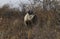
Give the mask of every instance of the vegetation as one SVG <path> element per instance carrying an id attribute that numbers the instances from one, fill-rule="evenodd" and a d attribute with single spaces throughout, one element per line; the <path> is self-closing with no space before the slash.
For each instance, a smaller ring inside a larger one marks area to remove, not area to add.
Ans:
<path id="1" fill-rule="evenodd" d="M 28 29 L 24 24 L 24 23 L 23 19 L 26 12 L 22 12 L 18 10 L 8 8 L 10 7 L 6 5 L 5 7 L 5 5 L 1 8 L 0 9 L 0 39 L 28 39 L 28 34 L 27 35 Z M 45 11 L 39 7 L 35 7 L 33 10 L 36 15 L 37 15 L 38 19 L 38 21 L 37 25 L 34 26 L 32 30 L 32 34 L 30 31 L 29 34 L 31 34 L 30 37 L 31 35 L 31 39 L 60 39 L 60 12 L 59 11 L 55 11 L 55 8 L 54 10 L 52 9 L 48 11 L 48 10 Z"/>

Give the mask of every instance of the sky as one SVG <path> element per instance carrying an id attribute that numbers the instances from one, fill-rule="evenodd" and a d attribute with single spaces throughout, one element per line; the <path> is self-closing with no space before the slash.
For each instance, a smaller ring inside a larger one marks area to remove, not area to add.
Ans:
<path id="1" fill-rule="evenodd" d="M 28 1 L 30 0 L 0 0 L 0 7 L 4 5 L 5 4 L 9 4 L 15 7 L 20 6 L 18 5 L 22 3 L 21 2 L 25 4 L 30 4 L 30 1 L 33 2 L 33 0 Z M 41 0 L 41 1 L 42 1 L 43 0 Z M 58 0 L 58 1 L 59 1 L 60 0 Z"/>
<path id="2" fill-rule="evenodd" d="M 31 1 L 27 0 L 0 0 L 0 7 L 6 4 L 8 4 L 18 7 L 16 6 L 20 6 L 18 5 L 22 3 L 21 2 L 25 4 L 30 4 L 30 1 L 33 3 L 33 0 L 29 0 Z M 43 0 L 41 0 L 41 1 L 42 1 Z"/>
<path id="3" fill-rule="evenodd" d="M 14 7 L 19 7 L 19 4 L 21 4 L 21 2 L 25 4 L 30 4 L 29 0 L 0 0 L 0 7 L 1 7 L 6 4 L 8 4 Z M 31 0 L 31 1 L 32 1 L 33 0 Z"/>
<path id="4" fill-rule="evenodd" d="M 21 12 L 22 8 L 21 7 L 23 6 L 20 6 L 22 2 L 24 4 L 29 4 L 33 3 L 33 0 L 0 0 L 0 8 L 1 8 L 6 4 L 8 4 L 10 8 L 15 8 L 20 10 Z"/>
<path id="5" fill-rule="evenodd" d="M 28 1 L 30 0 L 0 0 L 0 9 L 3 5 L 8 4 L 9 4 L 11 8 L 17 8 L 21 9 L 20 5 L 18 5 L 22 3 L 26 4 L 30 4 L 32 2 L 33 4 L 33 0 Z M 42 1 L 44 0 L 39 0 Z M 60 0 L 58 0 L 58 1 L 59 1 Z M 30 1 L 31 1 L 31 2 L 30 3 Z"/>

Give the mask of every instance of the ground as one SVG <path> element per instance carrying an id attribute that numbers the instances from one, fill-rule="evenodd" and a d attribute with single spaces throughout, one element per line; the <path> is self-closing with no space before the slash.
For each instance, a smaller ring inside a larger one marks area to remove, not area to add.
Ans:
<path id="1" fill-rule="evenodd" d="M 31 30 L 32 32 L 33 33 L 29 32 L 29 34 L 31 34 L 30 37 L 31 35 L 31 39 L 60 39 L 60 21 L 56 18 L 60 16 L 56 15 L 59 13 L 55 14 L 54 12 L 50 12 L 50 11 L 45 12 L 41 11 L 43 12 L 36 12 L 35 14 L 37 15 L 38 19 L 37 25 L 34 25 Z M 12 16 L 10 15 L 5 16 L 7 15 L 2 15 L 5 13 L 1 14 L 3 12 L 0 11 L 1 12 L 0 15 L 0 39 L 28 39 L 28 31 L 29 31 L 28 28 L 24 25 L 23 16 L 24 18 L 23 14 L 21 15 L 18 14 L 18 13 L 21 13 L 19 12 L 15 12 L 17 13 L 17 14 L 13 14 Z M 10 13 L 16 13 L 14 12 L 12 12 Z M 59 17 L 59 19 L 60 19 L 60 18 Z"/>

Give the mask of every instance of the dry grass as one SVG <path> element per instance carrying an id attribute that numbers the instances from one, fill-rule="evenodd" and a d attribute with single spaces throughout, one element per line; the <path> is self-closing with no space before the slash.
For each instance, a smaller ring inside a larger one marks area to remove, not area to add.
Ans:
<path id="1" fill-rule="evenodd" d="M 6 9 L 3 8 L 1 9 L 0 10 L 0 39 L 28 39 L 28 28 L 24 25 L 23 20 L 23 19 L 24 16 L 20 14 L 23 13 L 18 11 L 13 10 L 6 8 L 8 9 L 4 8 Z M 38 25 L 34 26 L 32 29 L 32 33 L 31 33 L 30 32 L 29 30 L 29 34 L 31 34 L 31 35 L 31 39 L 60 39 L 60 25 L 57 24 L 57 21 L 56 16 L 58 15 L 55 15 L 59 13 L 54 13 L 54 11 L 43 11 L 38 8 L 33 10 L 35 11 L 35 13 L 38 17 L 38 22 L 39 20 Z M 59 19 L 60 19 L 60 18 L 59 17 Z M 59 21 L 58 20 L 58 22 L 59 22 Z"/>

